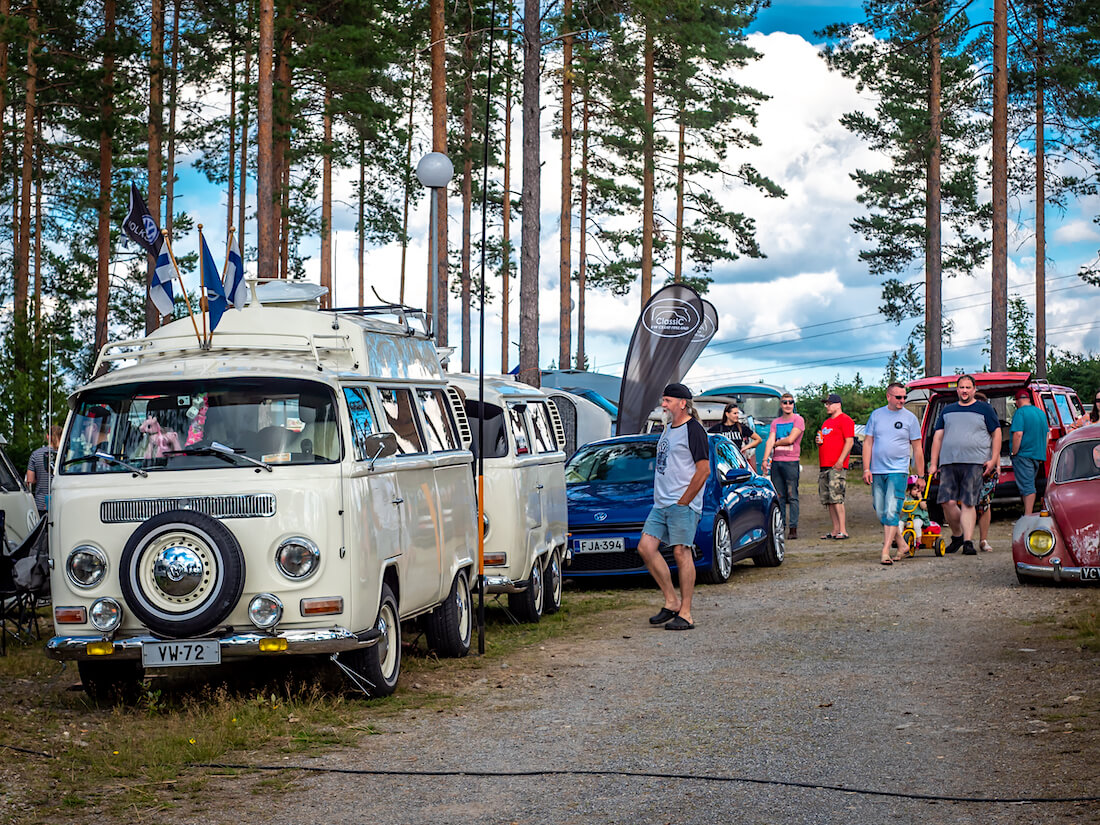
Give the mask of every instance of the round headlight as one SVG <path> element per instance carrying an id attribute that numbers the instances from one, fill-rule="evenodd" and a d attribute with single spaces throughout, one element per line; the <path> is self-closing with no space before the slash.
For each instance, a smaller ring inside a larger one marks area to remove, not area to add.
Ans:
<path id="1" fill-rule="evenodd" d="M 1052 552 L 1055 543 L 1053 535 L 1049 530 L 1041 529 L 1032 531 L 1027 535 L 1026 546 L 1030 554 L 1040 557 L 1044 557 Z"/>
<path id="2" fill-rule="evenodd" d="M 283 606 L 280 600 L 272 594 L 263 593 L 253 597 L 248 606 L 249 619 L 257 629 L 267 630 L 278 624 L 282 617 L 283 611 Z"/>
<path id="3" fill-rule="evenodd" d="M 284 575 L 292 579 L 299 580 L 307 577 L 313 573 L 319 564 L 320 552 L 317 546 L 311 541 L 302 537 L 292 537 L 285 540 L 278 546 L 275 556 L 277 566 Z"/>
<path id="4" fill-rule="evenodd" d="M 97 547 L 89 545 L 83 545 L 75 548 L 70 552 L 66 564 L 66 572 L 69 579 L 74 585 L 83 588 L 89 588 L 98 584 L 105 576 L 107 569 L 107 561 L 106 554 Z"/>
<path id="5" fill-rule="evenodd" d="M 109 632 L 115 630 L 120 624 L 122 617 L 122 609 L 118 602 L 110 598 L 105 598 L 94 601 L 89 613 L 90 621 L 94 628 L 102 632 Z"/>

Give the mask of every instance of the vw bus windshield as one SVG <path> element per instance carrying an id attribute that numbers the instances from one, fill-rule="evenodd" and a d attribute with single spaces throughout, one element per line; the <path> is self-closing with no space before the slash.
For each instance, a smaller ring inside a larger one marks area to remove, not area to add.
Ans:
<path id="1" fill-rule="evenodd" d="M 769 423 L 780 414 L 779 396 L 770 395 L 754 395 L 744 394 L 739 396 L 743 420 L 746 415 L 752 416 L 757 423 Z M 705 400 L 702 396 L 700 400 Z"/>
<path id="2" fill-rule="evenodd" d="M 116 473 L 213 468 L 246 467 L 254 471 L 258 465 L 337 463 L 342 456 L 334 393 L 323 384 L 292 379 L 239 377 L 230 379 L 138 383 L 99 388 L 81 394 L 63 445 L 60 469 L 61 474 Z"/>

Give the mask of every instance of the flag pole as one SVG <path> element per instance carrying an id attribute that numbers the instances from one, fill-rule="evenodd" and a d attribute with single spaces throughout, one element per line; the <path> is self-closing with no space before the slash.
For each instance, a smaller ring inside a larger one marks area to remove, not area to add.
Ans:
<path id="1" fill-rule="evenodd" d="M 232 246 L 234 233 L 235 233 L 235 227 L 231 226 L 228 229 L 228 235 L 227 239 L 225 260 L 222 271 L 223 279 L 228 269 L 230 251 Z"/>
<path id="2" fill-rule="evenodd" d="M 203 315 L 203 348 L 209 347 L 209 340 L 207 337 L 207 323 L 208 301 L 205 282 L 205 257 L 202 253 L 203 243 L 203 226 L 201 223 L 197 225 L 200 241 L 200 305 Z"/>
<path id="3" fill-rule="evenodd" d="M 194 318 L 193 310 L 188 297 L 186 289 L 183 283 L 182 276 L 167 237 L 162 235 L 162 238 L 165 246 L 181 287 L 182 294 L 189 313 L 196 336 L 201 347 L 203 342 L 199 332 L 197 324 Z"/>

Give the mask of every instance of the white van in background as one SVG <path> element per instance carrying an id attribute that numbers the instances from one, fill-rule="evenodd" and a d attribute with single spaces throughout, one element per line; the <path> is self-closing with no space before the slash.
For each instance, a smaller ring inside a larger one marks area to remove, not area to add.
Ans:
<path id="1" fill-rule="evenodd" d="M 509 609 L 522 620 L 536 623 L 542 614 L 557 612 L 562 596 L 562 562 L 566 551 L 567 517 L 564 469 L 565 459 L 565 434 L 557 408 L 542 390 L 513 380 L 510 376 L 485 376 L 483 403 L 479 403 L 479 376 L 470 374 L 448 375 L 452 387 L 460 393 L 469 423 L 476 470 L 478 450 L 484 445 L 485 582 L 488 593 L 508 594 Z M 484 442 L 479 442 L 479 428 L 483 431 Z"/>
<path id="2" fill-rule="evenodd" d="M 0 512 L 3 512 L 3 538 L 8 544 L 7 548 L 0 546 L 0 552 L 12 551 L 23 542 L 38 522 L 38 514 L 33 497 L 26 488 L 22 476 L 12 463 L 4 449 L 7 441 L 0 435 Z"/>
<path id="3" fill-rule="evenodd" d="M 98 362 L 117 366 L 74 393 L 52 491 L 49 528 L 55 632 L 46 649 L 56 659 L 77 661 L 85 689 L 95 697 L 110 695 L 151 669 L 208 666 L 232 658 L 317 654 L 331 655 L 371 696 L 393 693 L 401 670 L 402 623 L 421 616 L 430 647 L 442 655 L 463 656 L 469 650 L 472 625 L 470 590 L 477 548 L 475 500 L 466 414 L 442 376 L 434 343 L 395 306 L 396 324 L 367 311 L 319 311 L 315 286 L 282 282 L 260 286 L 247 309 L 227 311 L 207 348 L 198 344 L 190 319 L 177 320 L 140 339 L 107 344 Z"/>

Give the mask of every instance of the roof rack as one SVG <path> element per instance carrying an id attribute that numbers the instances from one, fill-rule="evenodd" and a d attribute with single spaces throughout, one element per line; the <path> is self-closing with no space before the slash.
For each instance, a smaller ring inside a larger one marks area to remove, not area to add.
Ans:
<path id="1" fill-rule="evenodd" d="M 417 334 L 408 321 L 409 317 L 419 321 L 424 335 L 429 338 L 435 338 L 430 317 L 425 310 L 402 304 L 387 301 L 380 296 L 372 285 L 371 289 L 375 296 L 381 303 L 377 305 L 367 306 L 355 306 L 328 308 L 322 308 L 321 311 L 363 317 L 383 315 L 390 315 L 396 317 L 398 321 L 405 329 L 406 335 L 411 336 Z"/>

